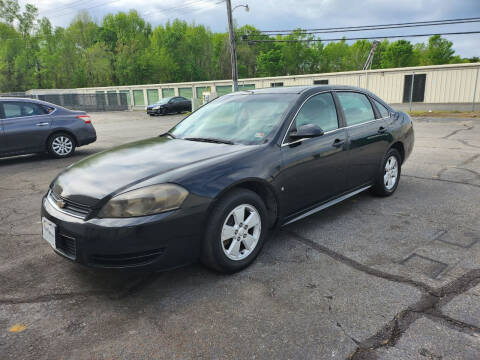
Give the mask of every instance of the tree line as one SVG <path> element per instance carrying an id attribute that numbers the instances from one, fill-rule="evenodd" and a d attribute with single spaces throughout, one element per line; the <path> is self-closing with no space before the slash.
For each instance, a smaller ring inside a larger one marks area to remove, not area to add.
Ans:
<path id="1" fill-rule="evenodd" d="M 211 31 L 208 27 L 175 19 L 154 28 L 134 10 L 107 15 L 99 22 L 94 21 L 87 12 L 80 12 L 67 27 L 53 27 L 48 18 L 40 18 L 36 7 L 29 3 L 22 9 L 16 0 L 0 0 L 0 92 L 13 92 L 36 88 L 69 88 L 227 79 L 231 78 L 230 50 L 227 32 L 221 33 Z M 326 44 L 312 40 L 313 36 L 300 29 L 288 35 L 272 37 L 265 35 L 251 25 L 236 28 L 238 68 L 240 78 L 289 75 L 359 70 L 365 62 L 372 45 L 371 41 L 361 40 L 349 44 L 344 40 Z M 390 41 L 384 40 L 378 45 L 372 65 L 373 69 L 449 63 L 476 62 L 479 58 L 464 59 L 454 53 L 451 42 L 437 35 L 429 38 L 428 43 L 414 43 L 404 40 Z M 245 35 L 257 39 L 276 39 L 303 40 L 291 42 L 265 42 L 250 44 L 242 39 Z"/>

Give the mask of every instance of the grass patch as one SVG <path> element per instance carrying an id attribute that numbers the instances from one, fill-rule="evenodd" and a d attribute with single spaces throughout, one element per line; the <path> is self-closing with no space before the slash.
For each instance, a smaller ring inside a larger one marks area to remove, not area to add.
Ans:
<path id="1" fill-rule="evenodd" d="M 415 117 L 427 117 L 450 118 L 474 118 L 479 117 L 480 119 L 480 111 L 473 112 L 453 111 L 430 111 L 432 112 L 426 111 L 410 111 L 412 112 L 407 112 L 410 116 Z"/>

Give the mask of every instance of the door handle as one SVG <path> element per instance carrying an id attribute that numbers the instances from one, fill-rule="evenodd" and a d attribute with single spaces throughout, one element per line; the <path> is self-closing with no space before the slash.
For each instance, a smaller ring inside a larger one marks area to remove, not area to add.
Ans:
<path id="1" fill-rule="evenodd" d="M 381 126 L 380 126 L 377 132 L 380 134 L 382 134 L 386 132 L 387 130 L 385 127 Z"/>
<path id="2" fill-rule="evenodd" d="M 343 139 L 338 139 L 338 138 L 334 140 L 333 146 L 336 147 L 340 147 L 344 145 L 345 144 L 345 140 Z"/>
<path id="3" fill-rule="evenodd" d="M 47 126 L 50 124 L 48 122 L 45 122 L 41 123 L 37 123 L 36 126 Z"/>

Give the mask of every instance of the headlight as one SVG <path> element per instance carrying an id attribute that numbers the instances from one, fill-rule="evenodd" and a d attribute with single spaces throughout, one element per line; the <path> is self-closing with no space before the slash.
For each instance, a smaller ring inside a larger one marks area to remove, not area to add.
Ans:
<path id="1" fill-rule="evenodd" d="M 176 209 L 180 207 L 188 194 L 188 191 L 178 185 L 170 184 L 161 184 L 146 187 L 119 194 L 108 201 L 101 210 L 98 216 L 101 218 L 119 218 L 136 217 L 156 214 Z"/>
<path id="2" fill-rule="evenodd" d="M 160 109 L 160 105 L 153 107 L 153 110 L 157 110 Z"/>

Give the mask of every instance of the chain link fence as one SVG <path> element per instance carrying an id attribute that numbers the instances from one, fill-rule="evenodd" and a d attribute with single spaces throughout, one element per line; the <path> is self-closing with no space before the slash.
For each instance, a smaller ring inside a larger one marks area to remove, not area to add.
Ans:
<path id="1" fill-rule="evenodd" d="M 0 94 L 0 97 L 16 97 L 29 98 L 41 100 L 73 110 L 80 110 L 90 112 L 115 111 L 124 111 L 130 109 L 128 98 L 128 94 L 124 93 L 84 94 L 55 94 L 35 95 L 31 95 L 24 93 L 10 93 L 6 94 Z"/>

